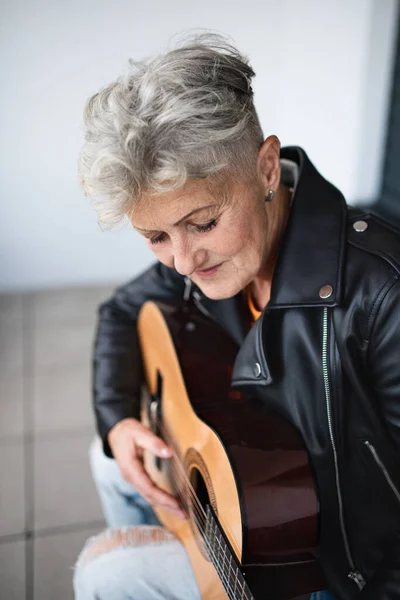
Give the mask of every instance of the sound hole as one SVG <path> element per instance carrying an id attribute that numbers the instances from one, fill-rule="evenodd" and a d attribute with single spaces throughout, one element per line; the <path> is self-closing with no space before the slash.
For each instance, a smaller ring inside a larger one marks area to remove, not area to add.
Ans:
<path id="1" fill-rule="evenodd" d="M 203 477 L 200 471 L 196 467 L 192 467 L 190 475 L 190 481 L 193 488 L 197 497 L 198 501 L 206 514 L 207 509 L 207 505 L 211 505 L 210 497 L 208 491 L 207 486 Z M 196 516 L 197 514 L 202 523 L 203 521 L 202 517 L 198 514 L 201 512 L 200 508 L 197 504 L 196 500 L 192 500 L 196 505 L 192 507 Z"/>
<path id="2" fill-rule="evenodd" d="M 202 457 L 196 449 L 190 448 L 186 453 L 184 462 L 186 471 L 190 484 L 190 490 L 188 490 L 188 503 L 190 519 L 190 525 L 199 550 L 207 561 L 209 561 L 208 552 L 205 547 L 203 538 L 205 534 L 207 507 L 209 505 L 213 508 L 214 512 L 218 513 L 216 504 L 216 500 L 211 479 L 206 465 Z"/>
<path id="3" fill-rule="evenodd" d="M 190 499 L 190 524 L 199 549 L 204 558 L 208 561 L 210 560 L 207 549 L 206 550 L 204 539 L 206 524 L 207 505 L 212 505 L 206 482 L 200 470 L 192 465 L 189 478 L 195 496 Z"/>

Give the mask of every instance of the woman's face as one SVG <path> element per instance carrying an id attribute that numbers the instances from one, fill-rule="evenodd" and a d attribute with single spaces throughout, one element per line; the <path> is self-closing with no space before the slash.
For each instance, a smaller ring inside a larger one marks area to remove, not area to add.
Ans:
<path id="1" fill-rule="evenodd" d="M 156 195 L 142 195 L 131 216 L 131 221 L 134 227 L 145 239 L 159 260 L 167 266 L 175 268 L 180 274 L 187 276 L 211 299 L 221 299 L 233 296 L 248 285 L 261 271 L 266 259 L 267 249 L 267 216 L 265 206 L 265 193 L 260 184 L 250 185 L 244 182 L 233 181 L 223 184 L 210 184 L 205 180 L 190 180 L 181 189 Z"/>

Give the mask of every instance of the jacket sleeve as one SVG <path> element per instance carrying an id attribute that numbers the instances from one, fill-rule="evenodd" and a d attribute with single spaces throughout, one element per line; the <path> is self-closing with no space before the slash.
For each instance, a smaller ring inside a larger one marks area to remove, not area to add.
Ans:
<path id="1" fill-rule="evenodd" d="M 399 468 L 400 466 L 400 280 L 396 275 L 388 283 L 383 297 L 377 311 L 372 330 L 368 352 L 368 367 L 370 371 L 376 399 L 382 411 L 389 435 L 392 439 L 398 452 Z M 400 600 L 400 531 L 398 531 L 394 542 L 388 550 L 382 563 L 372 578 L 365 586 L 360 596 L 362 600 Z"/>
<path id="2" fill-rule="evenodd" d="M 93 398 L 97 429 L 102 441 L 105 454 L 111 458 L 112 454 L 107 440 L 107 436 L 111 428 L 122 419 L 131 417 L 138 418 L 140 408 L 140 390 L 143 378 L 142 364 L 136 326 L 138 314 L 142 305 L 148 300 L 183 297 L 185 286 L 184 278 L 173 269 L 166 267 L 160 263 L 156 263 L 145 272 L 132 281 L 118 289 L 112 298 L 100 306 L 98 314 L 98 321 L 94 344 L 93 363 Z"/>

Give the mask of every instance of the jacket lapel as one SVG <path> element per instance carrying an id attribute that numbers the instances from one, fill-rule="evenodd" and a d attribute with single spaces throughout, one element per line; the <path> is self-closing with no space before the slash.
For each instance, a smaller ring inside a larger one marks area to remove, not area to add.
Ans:
<path id="1" fill-rule="evenodd" d="M 282 149 L 281 156 L 297 163 L 299 167 L 299 176 L 294 192 L 290 216 L 272 282 L 271 297 L 267 308 L 272 309 L 299 306 L 335 306 L 341 303 L 343 260 L 346 230 L 346 204 L 341 192 L 321 176 L 301 148 L 289 147 Z M 319 292 L 325 286 L 332 286 L 332 294 L 326 298 L 321 298 Z"/>

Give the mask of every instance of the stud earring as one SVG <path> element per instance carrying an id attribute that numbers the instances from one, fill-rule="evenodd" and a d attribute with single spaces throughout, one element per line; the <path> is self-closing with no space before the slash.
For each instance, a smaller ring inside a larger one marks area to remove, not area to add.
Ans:
<path id="1" fill-rule="evenodd" d="M 275 193 L 274 190 L 270 189 L 268 193 L 268 195 L 267 195 L 265 200 L 268 201 L 272 201 L 273 198 Z"/>

